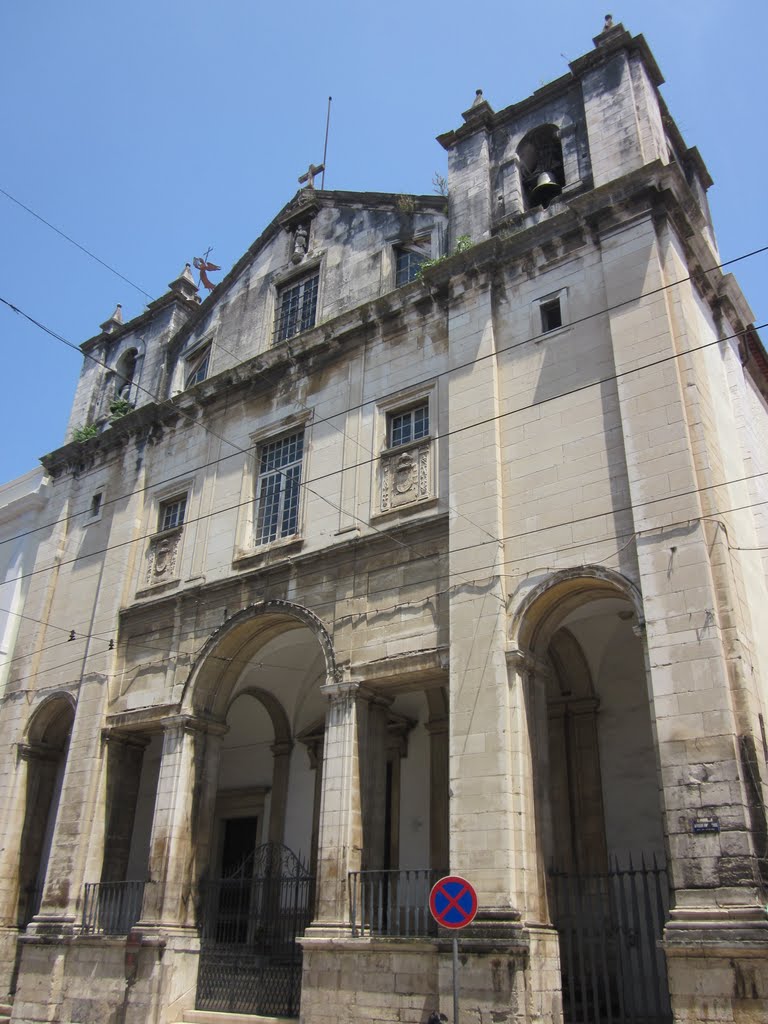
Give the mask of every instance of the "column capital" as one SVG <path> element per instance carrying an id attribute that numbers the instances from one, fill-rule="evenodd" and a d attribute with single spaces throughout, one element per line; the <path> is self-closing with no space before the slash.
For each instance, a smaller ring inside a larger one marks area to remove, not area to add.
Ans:
<path id="1" fill-rule="evenodd" d="M 146 734 L 142 734 L 127 732 L 121 732 L 115 729 L 107 727 L 101 730 L 102 743 L 119 746 L 145 749 L 150 744 L 150 739 Z"/>
<path id="2" fill-rule="evenodd" d="M 290 739 L 280 739 L 282 740 L 277 740 L 271 745 L 270 749 L 274 756 L 277 757 L 290 755 L 294 746 L 294 742 Z"/>
<path id="3" fill-rule="evenodd" d="M 391 703 L 391 698 L 385 698 L 356 681 L 340 681 L 325 684 L 320 687 L 320 692 L 329 699 L 331 704 L 340 704 L 350 700 L 361 700 L 372 701 L 377 700 L 381 702 Z"/>
<path id="4" fill-rule="evenodd" d="M 425 728 L 430 735 L 438 735 L 447 734 L 449 730 L 449 717 L 446 715 L 436 718 L 432 718 L 425 723 Z"/>
<path id="5" fill-rule="evenodd" d="M 161 720 L 161 725 L 164 733 L 169 733 L 175 731 L 189 733 L 208 733 L 215 736 L 222 736 L 226 734 L 229 728 L 225 723 L 194 715 L 181 714 L 166 717 Z"/>
<path id="6" fill-rule="evenodd" d="M 20 743 L 17 744 L 17 756 L 18 760 L 28 761 L 56 761 L 61 755 L 62 751 L 44 744 Z"/>
<path id="7" fill-rule="evenodd" d="M 507 663 L 519 672 L 532 672 L 536 670 L 537 666 L 537 660 L 533 654 L 526 650 L 518 647 L 508 647 L 506 654 Z"/>

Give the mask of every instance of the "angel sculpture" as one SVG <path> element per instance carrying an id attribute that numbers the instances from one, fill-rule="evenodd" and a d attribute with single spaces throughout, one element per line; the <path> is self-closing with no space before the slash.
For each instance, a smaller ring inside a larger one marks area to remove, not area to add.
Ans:
<path id="1" fill-rule="evenodd" d="M 193 265 L 200 273 L 200 283 L 210 291 L 214 289 L 215 285 L 208 279 L 207 272 L 212 271 L 217 271 L 221 269 L 218 265 L 209 262 L 207 256 L 203 258 L 196 256 L 193 260 Z"/>

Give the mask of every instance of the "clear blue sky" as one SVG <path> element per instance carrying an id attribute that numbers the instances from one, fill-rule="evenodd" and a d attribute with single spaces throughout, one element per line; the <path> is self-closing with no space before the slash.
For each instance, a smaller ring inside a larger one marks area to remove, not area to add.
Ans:
<path id="1" fill-rule="evenodd" d="M 30 0 L 4 4 L 0 17 L 0 83 L 4 100 L 0 186 L 156 297 L 190 260 L 212 245 L 212 257 L 226 272 L 295 191 L 299 173 L 322 156 L 327 96 L 334 96 L 326 188 L 429 193 L 434 171 L 445 172 L 445 155 L 434 136 L 459 125 L 479 86 L 497 110 L 566 72 L 567 63 L 590 48 L 608 10 L 632 32 L 645 34 L 667 81 L 662 92 L 688 144 L 698 146 L 716 183 L 709 192 L 723 260 L 768 244 L 768 147 L 765 116 L 765 74 L 768 3 L 632 0 L 619 7 L 576 0 L 529 3 L 495 0 L 472 4 L 429 0 L 273 4 L 251 0 L 136 0 L 127 2 Z M 128 317 L 140 313 L 146 298 L 0 195 L 0 295 L 73 342 L 89 339 L 120 301 Z M 34 468 L 40 455 L 61 445 L 81 357 L 0 305 L 2 364 L 0 482 Z M 735 269 L 759 323 L 768 319 L 767 254 L 745 261 Z"/>

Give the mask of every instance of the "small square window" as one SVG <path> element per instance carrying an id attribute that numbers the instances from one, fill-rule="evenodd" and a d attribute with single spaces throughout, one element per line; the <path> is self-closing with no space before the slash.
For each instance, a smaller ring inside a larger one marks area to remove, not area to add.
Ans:
<path id="1" fill-rule="evenodd" d="M 420 439 L 429 436 L 429 406 L 427 402 L 408 410 L 390 413 L 387 418 L 387 443 L 390 448 L 401 446 Z"/>
<path id="2" fill-rule="evenodd" d="M 186 360 L 185 373 L 185 388 L 191 388 L 196 384 L 204 380 L 208 375 L 211 352 L 211 345 L 209 344 L 196 352 Z"/>
<path id="3" fill-rule="evenodd" d="M 563 324 L 561 304 L 560 297 L 541 303 L 540 307 L 542 333 L 546 333 L 560 328 Z"/>
<path id="4" fill-rule="evenodd" d="M 159 513 L 158 532 L 161 532 L 177 528 L 183 525 L 185 517 L 187 498 L 186 494 L 161 503 Z"/>
<path id="5" fill-rule="evenodd" d="M 286 340 L 315 325 L 316 318 L 319 282 L 319 271 L 284 286 L 278 290 L 277 303 L 277 313 L 274 331 L 274 343 Z"/>
<path id="6" fill-rule="evenodd" d="M 400 287 L 414 281 L 421 267 L 430 256 L 430 247 L 427 241 L 413 243 L 412 245 L 399 247 L 395 249 L 396 273 L 396 287 Z"/>

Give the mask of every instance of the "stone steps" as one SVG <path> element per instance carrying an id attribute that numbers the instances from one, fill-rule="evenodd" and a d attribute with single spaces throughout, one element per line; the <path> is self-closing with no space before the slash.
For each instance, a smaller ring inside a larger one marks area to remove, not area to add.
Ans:
<path id="1" fill-rule="evenodd" d="M 200 1010 L 187 1010 L 183 1016 L 181 1024 L 297 1024 L 297 1018 L 264 1016 L 252 1014 L 219 1012 Z M 0 1024 L 4 1024 L 1 1019 Z"/>
<path id="2" fill-rule="evenodd" d="M 12 1010 L 12 1004 L 4 1004 L 0 1003 L 0 1024 L 9 1024 L 11 1018 Z"/>

